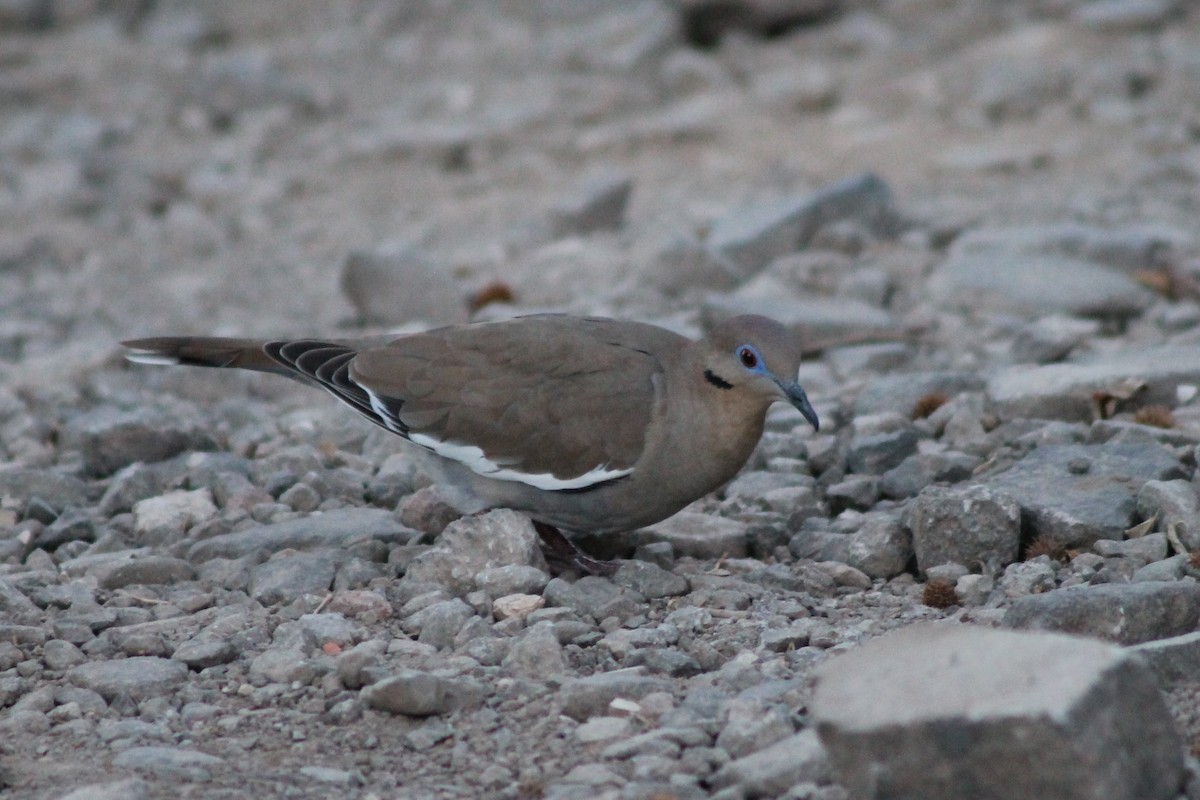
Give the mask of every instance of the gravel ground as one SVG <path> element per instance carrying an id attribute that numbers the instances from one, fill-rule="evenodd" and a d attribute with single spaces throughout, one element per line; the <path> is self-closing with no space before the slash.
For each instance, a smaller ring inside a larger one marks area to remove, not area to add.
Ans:
<path id="1" fill-rule="evenodd" d="M 1114 664 L 1135 650 L 1158 682 L 1175 733 L 1132 735 L 1175 773 L 1156 797 L 1200 797 L 1193 750 L 1200 741 L 1200 502 L 1196 447 L 1200 440 L 1200 12 L 1173 0 L 894 0 L 495 2 L 13 0 L 0 3 L 0 793 L 13 798 L 753 798 L 840 800 L 863 788 L 819 704 L 819 667 L 918 621 L 1088 634 L 1118 644 Z M 799 375 L 824 423 L 816 435 L 792 409 L 771 414 L 761 447 L 737 480 L 662 524 L 581 544 L 602 556 L 629 559 L 612 578 L 550 574 L 526 519 L 507 510 L 459 520 L 397 441 L 312 391 L 273 377 L 126 365 L 118 340 L 169 333 L 356 336 L 549 309 L 647 320 L 693 335 L 732 313 L 765 312 L 804 334 L 809 356 Z M 1076 673 L 1081 691 L 1105 680 L 1099 671 Z"/>

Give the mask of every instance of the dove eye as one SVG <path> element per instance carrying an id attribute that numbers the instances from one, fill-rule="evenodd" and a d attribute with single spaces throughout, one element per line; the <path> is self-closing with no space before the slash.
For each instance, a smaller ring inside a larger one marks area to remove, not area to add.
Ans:
<path id="1" fill-rule="evenodd" d="M 752 346 L 744 345 L 737 349 L 737 357 L 740 362 L 745 368 L 753 370 L 758 368 L 761 362 L 761 358 Z"/>

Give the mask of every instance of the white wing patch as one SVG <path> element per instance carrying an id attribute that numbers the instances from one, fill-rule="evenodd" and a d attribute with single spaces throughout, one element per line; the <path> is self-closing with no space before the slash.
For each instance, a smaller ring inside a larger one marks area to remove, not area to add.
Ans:
<path id="1" fill-rule="evenodd" d="M 154 365 L 177 365 L 181 362 L 178 357 L 163 354 L 152 350 L 130 350 L 125 354 L 125 358 L 132 363 L 136 363 Z"/>
<path id="2" fill-rule="evenodd" d="M 406 435 L 391 412 L 387 408 L 385 404 L 370 390 L 363 387 L 368 397 L 372 409 L 389 430 L 402 436 Z"/>
<path id="3" fill-rule="evenodd" d="M 409 437 L 411 441 L 443 457 L 459 462 L 477 474 L 491 479 L 521 482 L 548 491 L 579 489 L 632 474 L 634 468 L 612 469 L 601 465 L 573 478 L 561 479 L 549 473 L 529 473 L 502 467 L 489 459 L 478 446 L 442 441 L 423 434 L 411 433 Z"/>

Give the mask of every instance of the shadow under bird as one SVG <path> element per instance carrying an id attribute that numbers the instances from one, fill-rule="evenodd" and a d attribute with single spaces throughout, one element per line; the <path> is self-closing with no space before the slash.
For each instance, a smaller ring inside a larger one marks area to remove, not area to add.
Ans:
<path id="1" fill-rule="evenodd" d="M 730 480 L 748 459 L 761 436 L 768 408 L 779 400 L 793 405 L 816 430 L 819 418 L 796 379 L 802 350 L 795 336 L 779 323 L 757 315 L 736 316 L 716 326 L 699 342 L 646 323 L 562 315 L 533 315 L 502 321 L 444 327 L 375 344 L 337 340 L 261 340 L 179 336 L 126 340 L 127 358 L 138 363 L 238 368 L 285 375 L 322 388 L 370 421 L 411 442 L 424 470 L 438 482 L 447 500 L 465 514 L 501 506 L 529 514 L 551 556 L 590 572 L 611 572 L 611 565 L 587 557 L 558 531 L 601 533 L 624 531 L 661 521 Z"/>

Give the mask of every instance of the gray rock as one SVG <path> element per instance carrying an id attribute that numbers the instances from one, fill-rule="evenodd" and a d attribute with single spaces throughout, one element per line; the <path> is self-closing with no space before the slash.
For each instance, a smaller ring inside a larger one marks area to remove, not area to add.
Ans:
<path id="1" fill-rule="evenodd" d="M 417 534 L 395 520 L 390 512 L 379 509 L 347 508 L 323 512 L 307 517 L 217 536 L 197 542 L 188 549 L 187 559 L 195 564 L 215 558 L 236 559 L 259 550 L 273 552 L 285 549 L 339 548 L 361 540 L 376 540 L 388 543 L 405 543 Z"/>
<path id="2" fill-rule="evenodd" d="M 867 174 L 832 184 L 812 194 L 789 198 L 775 203 L 739 209 L 718 220 L 710 232 L 709 247 L 736 263 L 744 276 L 752 275 L 773 259 L 804 248 L 822 227 L 839 220 L 853 219 L 881 235 L 893 235 L 899 226 L 890 187 L 876 175 Z"/>
<path id="3" fill-rule="evenodd" d="M 1048 556 L 1040 556 L 1033 559 L 1008 565 L 1001 577 L 999 584 L 1005 596 L 1009 598 L 1019 598 L 1053 590 L 1057 585 L 1055 567 Z"/>
<path id="4" fill-rule="evenodd" d="M 719 790 L 737 786 L 746 798 L 782 797 L 792 787 L 805 781 L 822 784 L 832 781 L 832 769 L 827 752 L 821 743 L 815 730 L 811 728 L 781 740 L 763 749 L 732 761 L 720 768 L 710 779 L 711 785 Z"/>
<path id="5" fill-rule="evenodd" d="M 181 559 L 159 556 L 149 556 L 114 563 L 103 569 L 89 572 L 97 577 L 97 584 L 101 589 L 112 590 L 131 585 L 145 585 L 168 584 L 193 580 L 195 576 L 195 569 L 190 563 Z"/>
<path id="6" fill-rule="evenodd" d="M 249 674 L 256 679 L 274 683 L 285 684 L 294 682 L 309 683 L 317 673 L 309 658 L 320 643 L 314 635 L 298 622 L 292 621 L 279 624 L 272 633 L 270 646 L 253 658 L 249 666 Z"/>
<path id="7" fill-rule="evenodd" d="M 453 647 L 457 633 L 468 620 L 476 615 L 471 607 L 458 598 L 452 598 L 431 605 L 405 619 L 403 625 L 407 632 L 416 633 L 419 642 L 441 649 Z"/>
<path id="8" fill-rule="evenodd" d="M 1013 361 L 1019 363 L 1047 364 L 1063 360 L 1081 343 L 1089 337 L 1100 333 L 1100 322 L 1092 320 L 1085 320 L 1070 316 L 1051 315 L 1034 321 L 1020 330 L 1014 339 L 1010 351 Z"/>
<path id="9" fill-rule="evenodd" d="M 28 623 L 40 623 L 43 617 L 41 609 L 22 592 L 8 580 L 0 577 L 0 611 L 7 622 Z"/>
<path id="10" fill-rule="evenodd" d="M 498 509 L 487 513 L 458 519 L 446 527 L 434 548 L 418 556 L 407 569 L 406 580 L 440 584 L 461 597 L 476 588 L 476 575 L 485 570 L 508 565 L 531 566 L 544 572 L 549 571 L 539 544 L 539 538 L 528 517 L 507 509 Z"/>
<path id="11" fill-rule="evenodd" d="M 576 728 L 574 735 L 576 740 L 583 744 L 592 744 L 619 738 L 624 738 L 630 733 L 631 724 L 629 719 L 623 717 L 601 716 L 589 720 Z"/>
<path id="12" fill-rule="evenodd" d="M 18 646 L 29 645 L 43 645 L 49 638 L 46 631 L 43 627 L 30 625 L 17 625 L 0 622 L 0 642 L 9 642 Z"/>
<path id="13" fill-rule="evenodd" d="M 914 549 L 919 570 L 924 575 L 930 567 L 947 563 L 956 563 L 971 566 L 982 564 L 991 569 L 1011 563 L 1017 559 L 1021 537 L 1021 507 L 1011 496 L 982 485 L 952 487 L 931 486 L 923 490 L 908 508 L 907 523 L 912 532 Z"/>
<path id="14" fill-rule="evenodd" d="M 1200 383 L 1200 352 L 1191 346 L 1159 345 L 1128 350 L 1120 353 L 1106 353 L 1072 363 L 1033 366 L 1023 365 L 1000 369 L 988 377 L 987 390 L 995 412 L 1003 419 L 1026 417 L 1090 422 L 1093 417 L 1093 393 L 1105 391 L 1130 380 L 1142 381 L 1146 387 L 1138 396 L 1138 403 L 1175 406 L 1177 385 Z"/>
<path id="15" fill-rule="evenodd" d="M 868 382 L 859 393 L 855 402 L 855 413 L 860 416 L 885 412 L 896 412 L 910 416 L 918 400 L 928 395 L 940 394 L 950 397 L 969 391 L 977 391 L 984 388 L 984 379 L 975 373 L 948 371 L 922 372 L 884 376 Z"/>
<path id="16" fill-rule="evenodd" d="M 552 623 L 540 622 L 525 631 L 513 641 L 509 650 L 503 661 L 502 666 L 517 675 L 533 679 L 543 680 L 547 677 L 560 675 L 567 671 L 567 662 Z"/>
<path id="17" fill-rule="evenodd" d="M 207 488 L 190 491 L 177 491 L 138 501 L 133 507 L 135 533 L 139 543 L 152 546 L 172 544 L 182 539 L 184 535 L 192 526 L 206 522 L 216 516 L 217 511 L 212 494 Z"/>
<path id="18" fill-rule="evenodd" d="M 11 465 L 0 469 L 0 496 L 10 498 L 16 509 L 23 513 L 29 501 L 36 497 L 49 504 L 57 511 L 70 507 L 84 506 L 89 498 L 87 484 L 75 477 L 46 469 L 34 469 Z"/>
<path id="19" fill-rule="evenodd" d="M 126 695 L 136 701 L 170 693 L 186 680 L 188 670 L 185 665 L 177 661 L 151 656 L 141 656 L 107 661 L 95 661 L 81 664 L 71 669 L 67 674 L 67 679 L 75 685 L 95 691 L 110 702 L 119 695 Z"/>
<path id="20" fill-rule="evenodd" d="M 867 372 L 878 372 L 898 369 L 910 363 L 915 353 L 910 344 L 898 343 L 889 343 L 841 346 L 827 350 L 824 357 L 836 374 L 843 379 L 849 379 Z"/>
<path id="21" fill-rule="evenodd" d="M 705 328 L 710 329 L 733 316 L 755 313 L 771 317 L 785 326 L 810 347 L 830 346 L 867 340 L 889 340 L 903 337 L 904 327 L 888 312 L 856 298 L 797 292 L 770 275 L 764 274 L 743 285 L 732 293 L 713 294 L 706 297 L 701 311 Z"/>
<path id="22" fill-rule="evenodd" d="M 202 634 L 180 643 L 172 653 L 172 659 L 184 663 L 188 668 L 197 671 L 233 661 L 239 656 L 238 649 L 231 639 Z"/>
<path id="23" fill-rule="evenodd" d="M 1097 263 L 1076 258 L 1046 254 L 997 252 L 993 254 L 954 254 L 938 268 L 929 285 L 929 290 L 934 299 L 959 308 L 1034 315 L 1058 312 L 1082 316 L 1124 319 L 1140 314 L 1153 304 L 1153 295 L 1130 277 Z"/>
<path id="24" fill-rule="evenodd" d="M 999 631 L 969 626 L 915 625 L 891 632 L 821 666 L 812 709 L 819 734 L 840 781 L 857 795 L 930 800 L 961 798 L 966 786 L 975 797 L 1022 799 L 1036 797 L 1144 800 L 1174 798 L 1183 769 L 1179 738 L 1151 673 L 1141 661 L 1110 645 L 1066 636 Z"/>
<path id="25" fill-rule="evenodd" d="M 1193 632 L 1177 636 L 1138 644 L 1128 648 L 1129 652 L 1136 654 L 1146 661 L 1158 679 L 1159 685 L 1164 691 L 1181 686 L 1195 683 L 1196 675 L 1200 673 L 1200 632 Z"/>
<path id="26" fill-rule="evenodd" d="M 1109 558 L 1120 558 L 1128 561 L 1138 567 L 1167 558 L 1169 546 L 1166 534 L 1155 533 L 1128 540 L 1115 540 L 1101 539 L 1093 543 L 1093 550 L 1100 555 Z"/>
<path id="27" fill-rule="evenodd" d="M 688 593 L 689 587 L 686 579 L 665 570 L 653 564 L 642 561 L 624 561 L 612 578 L 614 583 L 632 590 L 649 599 L 677 596 Z"/>
<path id="28" fill-rule="evenodd" d="M 646 675 L 644 669 L 636 667 L 592 674 L 588 677 L 567 679 L 558 691 L 558 699 L 566 716 L 579 721 L 606 714 L 611 702 L 617 698 L 638 700 L 654 692 L 670 692 L 672 683 L 665 679 Z"/>
<path id="29" fill-rule="evenodd" d="M 797 483 L 797 476 L 791 474 L 761 470 L 750 470 L 741 473 L 725 487 L 724 494 L 726 498 L 738 498 L 753 499 L 758 498 L 770 491 L 783 488 L 794 488 Z"/>
<path id="30" fill-rule="evenodd" d="M 264 605 L 284 605 L 306 594 L 322 594 L 330 589 L 336 570 L 336 556 L 328 550 L 309 553 L 282 554 L 254 567 L 251 573 L 248 592 L 252 598 Z"/>
<path id="31" fill-rule="evenodd" d="M 830 513 L 839 514 L 847 509 L 858 510 L 869 510 L 880 500 L 880 479 L 874 475 L 851 475 L 827 488 L 825 493 Z"/>
<path id="32" fill-rule="evenodd" d="M 956 483 L 971 478 L 974 469 L 981 463 L 981 458 L 963 453 L 950 451 L 938 453 L 916 453 L 906 458 L 896 466 L 880 475 L 879 489 L 884 496 L 894 499 L 904 499 L 915 496 L 925 488 L 935 483 Z"/>
<path id="33" fill-rule="evenodd" d="M 406 526 L 433 536 L 440 536 L 448 525 L 463 516 L 443 495 L 442 491 L 435 484 L 422 487 L 402 500 L 397 510 L 401 522 Z"/>
<path id="34" fill-rule="evenodd" d="M 1189 566 L 1189 555 L 1182 554 L 1147 564 L 1137 569 L 1131 577 L 1131 582 L 1160 581 L 1170 582 L 1179 580 L 1184 577 Z"/>
<path id="35" fill-rule="evenodd" d="M 54 670 L 66 670 L 86 661 L 87 657 L 73 644 L 69 642 L 55 639 L 46 642 L 43 648 L 43 654 L 42 658 L 47 668 Z"/>
<path id="36" fill-rule="evenodd" d="M 633 185 L 633 177 L 623 172 L 608 172 L 589 176 L 568 196 L 560 199 L 550 213 L 551 234 L 556 237 L 587 234 L 592 232 L 617 229 L 622 225 Z"/>
<path id="37" fill-rule="evenodd" d="M 176 414 L 145 408 L 134 411 L 122 411 L 109 407 L 98 407 L 70 419 L 62 432 L 62 448 L 78 450 L 82 456 L 84 473 L 93 477 L 104 477 L 132 463 L 161 461 L 188 450 L 212 449 L 214 443 L 199 425 L 189 425 Z"/>
<path id="38" fill-rule="evenodd" d="M 1015 599 L 1004 616 L 1004 625 L 1015 628 L 1049 630 L 1105 638 L 1121 644 L 1135 644 L 1184 634 L 1195 630 L 1200 619 L 1200 584 L 1144 582 L 1132 584 L 1106 584 L 1070 587 Z"/>
<path id="39" fill-rule="evenodd" d="M 738 521 L 694 512 L 682 511 L 663 521 L 642 529 L 638 534 L 638 545 L 664 541 L 672 546 L 676 554 L 701 559 L 713 559 L 723 557 L 742 557 L 747 556 L 748 526 Z"/>
<path id="40" fill-rule="evenodd" d="M 57 800 L 150 800 L 149 787 L 146 782 L 139 778 L 128 778 L 122 780 L 84 785 L 62 796 Z"/>
<path id="41" fill-rule="evenodd" d="M 686 292 L 701 289 L 725 292 L 733 289 L 743 277 L 735 263 L 692 238 L 676 238 L 664 244 L 644 270 L 643 274 L 648 284 L 669 296 L 676 296 Z"/>
<path id="42" fill-rule="evenodd" d="M 910 533 L 893 513 L 870 513 L 865 516 L 859 530 L 849 536 L 834 534 L 849 539 L 845 556 L 841 560 L 872 578 L 891 578 L 906 570 L 913 555 L 913 545 Z"/>
<path id="43" fill-rule="evenodd" d="M 573 583 L 557 578 L 548 583 L 543 594 L 547 605 L 569 608 L 578 614 L 599 621 L 611 616 L 623 619 L 640 611 L 646 599 L 641 595 L 621 587 L 606 579 L 586 575 Z"/>
<path id="44" fill-rule="evenodd" d="M 361 695 L 367 705 L 378 710 L 409 716 L 423 717 L 447 714 L 457 710 L 476 707 L 483 701 L 485 692 L 482 686 L 470 680 L 461 678 L 451 679 L 416 670 L 403 670 L 362 689 Z"/>
<path id="45" fill-rule="evenodd" d="M 547 573 L 531 565 L 511 564 L 482 570 L 475 577 L 475 585 L 494 599 L 511 594 L 540 594 L 551 578 Z"/>
<path id="46" fill-rule="evenodd" d="M 952 252 L 956 254 L 1002 254 L 1039 253 L 1063 255 L 1095 261 L 1130 272 L 1160 268 L 1170 258 L 1172 250 L 1186 239 L 1184 233 L 1149 227 L 1118 228 L 1069 222 L 1054 222 L 1049 224 L 1008 227 L 984 227 L 966 232 L 952 243 Z M 1104 2 L 1092 2 L 1089 7 L 1103 6 Z"/>
<path id="47" fill-rule="evenodd" d="M 1177 3 L 1166 0 L 1098 0 L 1073 9 L 1070 18 L 1089 27 L 1106 32 L 1127 33 L 1159 29 L 1175 15 L 1179 7 Z"/>
<path id="48" fill-rule="evenodd" d="M 1054 445 L 1038 447 L 1010 469 L 987 479 L 984 484 L 996 491 L 1010 495 L 1019 503 L 1032 534 L 1064 546 L 1087 546 L 1098 539 L 1120 539 L 1133 522 L 1137 493 L 1146 480 L 1170 480 L 1184 475 L 1182 466 L 1167 449 L 1153 442 L 1095 445 Z"/>
<path id="49" fill-rule="evenodd" d="M 783 706 L 766 704 L 756 699 L 736 698 L 725 703 L 723 709 L 724 723 L 716 739 L 716 745 L 735 758 L 741 758 L 791 736 L 795 732 Z"/>
<path id="50" fill-rule="evenodd" d="M 138 501 L 162 494 L 168 479 L 163 468 L 168 464 L 174 465 L 173 461 L 160 464 L 135 463 L 123 468 L 113 475 L 100 501 L 101 512 L 108 517 L 124 512 L 129 512 Z"/>
<path id="51" fill-rule="evenodd" d="M 879 475 L 897 466 L 907 458 L 916 452 L 918 440 L 917 432 L 912 427 L 894 431 L 853 437 L 847 455 L 847 465 L 851 472 L 862 474 Z"/>
<path id="52" fill-rule="evenodd" d="M 118 754 L 112 762 L 115 767 L 140 770 L 157 774 L 172 779 L 189 781 L 204 782 L 211 780 L 211 771 L 224 765 L 224 759 L 194 750 L 163 746 L 139 746 L 127 749 Z"/>
<path id="53" fill-rule="evenodd" d="M 1158 514 L 1157 530 L 1165 531 L 1172 525 L 1181 542 L 1190 550 L 1200 549 L 1200 502 L 1195 485 L 1185 479 L 1166 481 L 1150 480 L 1142 486 L 1137 495 L 1137 515 L 1143 519 Z"/>

